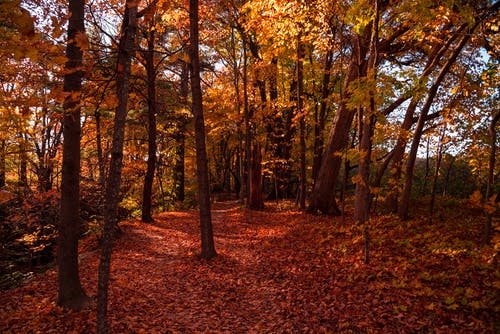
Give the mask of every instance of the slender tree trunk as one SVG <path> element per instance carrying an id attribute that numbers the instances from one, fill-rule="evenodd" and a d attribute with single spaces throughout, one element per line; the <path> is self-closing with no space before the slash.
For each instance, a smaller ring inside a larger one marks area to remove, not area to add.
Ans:
<path id="1" fill-rule="evenodd" d="M 186 115 L 180 115 L 177 120 L 177 127 L 175 135 L 176 146 L 175 150 L 176 154 L 176 158 L 173 175 L 174 181 L 174 192 L 176 201 L 183 202 L 185 198 L 185 143 L 187 120 Z M 183 63 L 181 71 L 180 94 L 181 103 L 188 109 L 189 81 L 189 67 L 188 63 Z"/>
<path id="2" fill-rule="evenodd" d="M 83 73 L 82 69 L 83 53 L 76 39 L 85 34 L 84 21 L 84 0 L 69 0 L 68 12 L 71 14 L 69 19 L 68 28 L 66 54 L 68 60 L 65 66 L 66 72 L 64 79 L 64 92 L 68 93 L 63 105 L 64 112 L 63 125 L 63 132 L 64 138 L 63 151 L 61 195 L 60 217 L 57 242 L 58 286 L 58 293 L 57 302 L 61 307 L 78 310 L 89 304 L 89 299 L 83 289 L 79 277 L 78 254 L 78 244 L 80 224 L 80 137 L 81 130 L 80 121 L 80 104 L 82 79 Z"/>
<path id="3" fill-rule="evenodd" d="M 123 150 L 125 126 L 126 121 L 131 65 L 131 58 L 133 54 L 135 46 L 135 39 L 137 28 L 137 17 L 138 1 L 134 0 L 126 0 L 121 35 L 118 47 L 118 52 L 116 80 L 116 91 L 118 102 L 115 112 L 114 125 L 109 172 L 106 186 L 104 212 L 104 228 L 102 242 L 101 255 L 98 272 L 98 294 L 97 317 L 97 333 L 102 334 L 108 333 L 107 313 L 108 307 L 108 290 L 110 271 L 111 258 L 114 235 L 117 223 L 117 212 L 119 201 L 119 192 L 121 184 L 121 174 L 123 162 Z"/>
<path id="4" fill-rule="evenodd" d="M 99 110 L 96 110 L 95 114 L 96 128 L 96 141 L 97 149 L 98 167 L 99 173 L 98 180 L 101 192 L 102 194 L 104 191 L 105 185 L 106 171 L 105 173 L 106 167 L 105 169 L 104 155 L 102 146 L 101 123 L 101 114 Z"/>
<path id="5" fill-rule="evenodd" d="M 365 263 L 369 264 L 370 260 L 369 250 L 370 248 L 370 240 L 368 224 L 371 199 L 370 184 L 370 173 L 373 131 L 375 124 L 376 113 L 375 96 L 375 91 L 370 91 L 369 105 L 368 114 L 365 108 L 361 108 L 358 112 L 362 113 L 359 116 L 360 124 L 360 137 L 359 149 L 361 156 L 358 163 L 358 171 L 355 194 L 355 218 L 360 226 L 364 225 L 365 252 Z M 373 21 L 368 57 L 367 70 L 367 76 L 371 81 L 375 82 L 376 78 L 376 68 L 378 61 L 378 29 L 379 19 L 378 0 L 373 0 L 373 6 L 375 17 Z"/>
<path id="6" fill-rule="evenodd" d="M 198 197 L 200 212 L 201 250 L 200 258 L 209 259 L 217 255 L 214 244 L 210 206 L 210 200 L 208 170 L 208 166 L 205 139 L 205 128 L 203 114 L 202 97 L 200 73 L 199 50 L 198 12 L 199 8 L 198 0 L 189 0 L 190 26 L 190 42 L 189 47 L 190 69 L 192 100 L 192 111 L 194 115 L 195 129 L 196 153 L 198 188 Z"/>
<path id="7" fill-rule="evenodd" d="M 251 112 L 249 107 L 248 88 L 248 76 L 247 65 L 248 59 L 247 55 L 246 44 L 243 40 L 243 87 L 244 109 L 245 136 L 245 146 L 246 168 L 245 174 L 246 174 L 244 185 L 245 185 L 245 195 L 247 206 L 249 206 L 251 194 L 250 190 L 251 178 L 251 147 L 252 137 L 250 121 L 251 116 Z"/>
<path id="8" fill-rule="evenodd" d="M 306 150 L 305 131 L 306 133 L 305 124 L 305 113 L 303 99 L 304 89 L 303 66 L 304 49 L 302 44 L 300 35 L 299 34 L 297 45 L 297 111 L 299 116 L 300 158 L 300 180 L 299 205 L 301 210 L 305 210 L 306 206 L 306 185 L 307 181 L 306 176 Z"/>
<path id="9" fill-rule="evenodd" d="M 156 73 L 154 61 L 155 33 L 154 29 L 149 31 L 148 48 L 146 55 L 147 89 L 148 94 L 148 157 L 146 174 L 144 179 L 142 209 L 142 222 L 153 222 L 154 220 L 151 213 L 152 207 L 152 191 L 156 166 L 157 137 L 156 120 L 157 107 L 156 90 Z"/>
<path id="10" fill-rule="evenodd" d="M 398 211 L 398 201 L 401 190 L 400 182 L 402 173 L 404 155 L 407 144 L 410 137 L 408 135 L 414 122 L 413 119 L 421 98 L 420 96 L 414 96 L 410 102 L 406 110 L 404 118 L 398 135 L 396 144 L 392 154 L 390 167 L 389 190 L 386 200 L 386 204 L 391 211 L 395 213 Z M 424 70 L 421 76 L 422 80 L 428 77 L 439 64 L 439 62 L 443 56 L 449 49 L 458 36 L 459 33 L 464 30 L 466 26 L 462 25 L 458 30 L 457 33 L 452 36 L 430 55 Z"/>
<path id="11" fill-rule="evenodd" d="M 491 121 L 489 126 L 490 144 L 490 150 L 489 163 L 487 185 L 485 199 L 487 202 L 489 201 L 493 191 L 492 190 L 494 183 L 494 174 L 496 158 L 496 145 L 497 137 L 496 126 L 500 118 L 500 111 L 497 111 L 493 117 Z M 486 218 L 484 226 L 483 236 L 483 240 L 482 240 L 484 244 L 489 244 L 491 240 L 492 232 L 493 234 L 492 217 L 494 212 L 489 211 L 491 210 L 486 210 Z"/>
<path id="12" fill-rule="evenodd" d="M 445 133 L 445 129 L 444 128 L 440 137 L 438 146 L 437 151 L 435 166 L 432 185 L 431 196 L 429 207 L 429 222 L 432 223 L 433 216 L 434 212 L 435 201 L 439 172 L 441 165 L 443 149 L 443 142 Z"/>
<path id="13" fill-rule="evenodd" d="M 428 93 L 427 98 L 421 111 L 418 119 L 411 146 L 409 155 L 407 161 L 405 172 L 405 180 L 400 202 L 398 209 L 398 214 L 400 218 L 404 220 L 408 219 L 410 197 L 413 180 L 413 175 L 418 149 L 423 132 L 426 117 L 434 100 L 441 83 L 469 39 L 471 34 L 467 33 L 462 38 L 450 57 L 445 64 L 436 78 Z M 473 28 L 467 31 L 472 33 Z"/>
<path id="14" fill-rule="evenodd" d="M 6 183 L 6 141 L 1 139 L 0 144 L 0 188 L 1 188 L 5 187 Z"/>

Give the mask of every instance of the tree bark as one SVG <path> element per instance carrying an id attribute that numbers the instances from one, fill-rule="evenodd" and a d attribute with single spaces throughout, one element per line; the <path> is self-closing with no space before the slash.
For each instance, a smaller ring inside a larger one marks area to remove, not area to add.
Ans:
<path id="1" fill-rule="evenodd" d="M 177 119 L 177 128 L 175 133 L 176 149 L 175 147 L 176 160 L 175 160 L 173 177 L 174 181 L 174 188 L 175 200 L 182 203 L 185 198 L 185 146 L 186 128 L 188 121 L 186 115 L 182 114 Z M 189 64 L 183 61 L 181 69 L 180 94 L 181 104 L 187 108 L 188 108 L 189 83 Z"/>
<path id="2" fill-rule="evenodd" d="M 347 88 L 352 81 L 366 73 L 366 62 L 358 63 L 358 58 L 364 60 L 368 49 L 366 44 L 370 36 L 370 29 L 366 29 L 363 36 L 356 35 L 355 39 L 359 39 L 359 48 L 354 48 L 351 57 L 345 80 L 344 79 L 343 90 L 346 94 L 345 98 L 341 101 L 333 122 L 329 135 L 327 145 L 324 153 L 318 175 L 311 197 L 308 211 L 312 213 L 318 213 L 333 215 L 339 215 L 340 211 L 336 202 L 335 195 L 335 190 L 342 160 L 340 153 L 347 144 L 349 131 L 356 111 L 347 107 L 346 101 L 349 97 L 347 92 Z"/>
<path id="3" fill-rule="evenodd" d="M 255 143 L 252 152 L 251 163 L 252 161 L 250 172 L 251 177 L 250 186 L 250 193 L 249 208 L 255 210 L 263 210 L 264 206 L 262 191 L 262 170 L 261 165 L 262 159 L 261 148 L 259 143 Z"/>
<path id="4" fill-rule="evenodd" d="M 307 183 L 306 172 L 306 150 L 305 131 L 306 133 L 305 124 L 305 113 L 303 100 L 304 88 L 303 65 L 304 49 L 299 34 L 297 45 L 297 112 L 299 116 L 300 163 L 300 179 L 299 202 L 300 210 L 306 210 L 306 187 Z"/>
<path id="5" fill-rule="evenodd" d="M 320 109 L 318 117 L 315 124 L 314 131 L 314 157 L 312 171 L 312 178 L 314 183 L 316 181 L 319 170 L 321 163 L 324 147 L 324 135 L 326 119 L 328 104 L 328 100 L 330 93 L 330 71 L 333 64 L 333 52 L 329 51 L 326 56 L 325 61 L 323 72 L 322 87 L 322 91 L 320 105 Z"/>
<path id="6" fill-rule="evenodd" d="M 451 67 L 455 62 L 462 49 L 470 38 L 470 33 L 475 29 L 468 29 L 467 33 L 462 37 L 459 43 L 439 73 L 430 89 L 419 116 L 414 134 L 405 170 L 405 180 L 400 202 L 398 208 L 398 214 L 400 218 L 404 220 L 408 219 L 410 197 L 413 179 L 414 165 L 415 165 L 418 149 L 423 132 L 425 120 L 439 88 L 444 78 L 449 71 Z"/>
<path id="7" fill-rule="evenodd" d="M 83 72 L 82 70 L 83 52 L 77 42 L 77 38 L 85 34 L 84 19 L 84 0 L 69 0 L 68 11 L 70 15 L 68 26 L 66 54 L 68 60 L 65 66 L 67 72 L 64 77 L 64 91 L 67 95 L 64 102 L 63 131 L 64 138 L 63 149 L 60 218 L 58 229 L 57 250 L 58 278 L 58 293 L 57 302 L 61 307 L 78 310 L 86 306 L 90 300 L 83 289 L 79 277 L 78 254 L 78 244 L 80 224 L 80 139 L 81 130 L 80 119 L 81 92 Z"/>
<path id="8" fill-rule="evenodd" d="M 117 212 L 119 201 L 119 192 L 121 184 L 121 174 L 123 162 L 123 155 L 124 133 L 126 120 L 129 88 L 129 82 L 131 67 L 131 58 L 134 52 L 135 40 L 137 28 L 137 17 L 138 1 L 134 0 L 126 0 L 120 40 L 118 47 L 118 54 L 116 74 L 116 91 L 118 102 L 115 112 L 110 164 L 105 193 L 104 218 L 104 226 L 102 242 L 101 255 L 98 272 L 98 294 L 97 317 L 97 333 L 104 334 L 108 332 L 107 316 L 108 304 L 108 290 L 112 249 L 115 229 L 117 224 Z"/>
<path id="9" fill-rule="evenodd" d="M 4 140 L 0 140 L 0 188 L 1 188 L 5 187 L 6 183 L 6 141 Z"/>
<path id="10" fill-rule="evenodd" d="M 489 126 L 490 146 L 489 165 L 488 172 L 487 185 L 485 199 L 488 203 L 492 194 L 492 190 L 494 183 L 494 174 L 496 159 L 496 145 L 497 137 L 496 126 L 500 119 L 500 111 L 497 111 L 493 117 L 491 121 Z M 493 213 L 486 209 L 486 218 L 484 226 L 483 236 L 482 240 L 485 245 L 490 243 L 493 231 L 492 220 Z"/>
<path id="11" fill-rule="evenodd" d="M 198 199 L 200 212 L 201 250 L 200 258 L 209 259 L 217 255 L 214 244 L 210 206 L 210 200 L 208 170 L 208 166 L 205 139 L 205 129 L 203 112 L 199 56 L 199 31 L 198 26 L 199 20 L 198 15 L 199 7 L 198 0 L 189 0 L 190 28 L 190 39 L 189 48 L 190 70 L 192 101 L 192 111 L 194 115 L 195 129 L 196 153 L 198 188 Z"/>
<path id="12" fill-rule="evenodd" d="M 154 220 L 151 213 L 152 207 L 152 191 L 156 166 L 157 137 L 156 120 L 157 107 L 156 88 L 156 73 L 154 61 L 155 32 L 152 28 L 149 32 L 149 37 L 147 42 L 148 48 L 146 55 L 147 88 L 148 102 L 148 156 L 146 174 L 145 174 L 143 190 L 142 213 L 142 222 L 153 222 Z"/>

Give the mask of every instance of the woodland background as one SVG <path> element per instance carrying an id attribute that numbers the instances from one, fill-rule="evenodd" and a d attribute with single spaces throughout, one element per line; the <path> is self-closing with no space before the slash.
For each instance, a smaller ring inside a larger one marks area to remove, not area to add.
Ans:
<path id="1" fill-rule="evenodd" d="M 499 1 L 369 1 L 260 0 L 150 1 L 76 1 L 1 0 L 0 7 L 0 192 L 1 288 L 8 289 L 53 265 L 57 251 L 72 249 L 66 261 L 59 255 L 59 267 L 78 258 L 78 238 L 98 235 L 104 243 L 102 277 L 108 272 L 113 235 L 120 229 L 116 222 L 134 217 L 153 225 L 156 213 L 200 208 L 202 258 L 215 257 L 209 202 L 233 200 L 250 209 L 263 210 L 265 206 L 294 205 L 306 217 L 317 214 L 337 216 L 332 224 L 349 222 L 363 238 L 364 263 L 370 263 L 372 245 L 380 217 L 388 217 L 396 224 L 435 226 L 436 235 L 444 225 L 465 231 L 464 222 L 474 218 L 473 248 L 488 253 L 483 258 L 498 287 L 498 246 L 498 181 L 496 165 L 500 111 L 499 102 Z M 476 307 L 498 315 L 498 301 L 489 299 Z M 449 213 L 455 209 L 466 209 L 463 219 Z M 59 277 L 59 291 L 71 279 Z M 66 306 L 60 292 L 58 304 Z"/>

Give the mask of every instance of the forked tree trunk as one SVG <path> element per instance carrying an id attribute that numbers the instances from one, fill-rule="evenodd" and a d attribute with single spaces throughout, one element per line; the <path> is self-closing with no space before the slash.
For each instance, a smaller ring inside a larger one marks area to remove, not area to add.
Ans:
<path id="1" fill-rule="evenodd" d="M 199 10 L 198 0 L 189 0 L 189 7 L 190 29 L 190 42 L 189 49 L 192 102 L 192 111 L 194 115 L 196 151 L 198 190 L 198 198 L 200 213 L 201 251 L 200 257 L 206 259 L 214 258 L 217 255 L 214 244 L 210 206 L 210 200 L 208 170 L 208 166 L 205 139 L 205 129 L 203 113 L 199 55 L 198 9 Z"/>
<path id="2" fill-rule="evenodd" d="M 131 58 L 133 54 L 135 45 L 135 39 L 137 28 L 137 11 L 139 2 L 135 0 L 126 0 L 120 40 L 118 47 L 118 54 L 116 74 L 116 91 L 118 102 L 115 112 L 114 125 L 109 172 L 106 185 L 104 212 L 104 226 L 102 242 L 101 255 L 98 272 L 98 294 L 97 317 L 97 333 L 104 334 L 108 332 L 107 314 L 108 308 L 108 290 L 112 249 L 114 234 L 117 223 L 117 212 L 119 201 L 119 192 L 121 184 L 121 174 L 123 162 L 123 151 L 124 137 L 128 100 L 130 71 L 131 69 Z"/>
<path id="3" fill-rule="evenodd" d="M 414 168 L 417 156 L 418 149 L 423 132 L 425 121 L 431 106 L 437 94 L 439 87 L 465 45 L 469 39 L 471 35 L 468 33 L 463 36 L 450 57 L 441 69 L 429 90 L 427 97 L 418 119 L 405 169 L 405 181 L 398 208 L 398 214 L 400 218 L 404 220 L 408 219 L 410 198 L 413 181 Z M 474 28 L 465 31 L 472 32 Z"/>
<path id="4" fill-rule="evenodd" d="M 349 132 L 356 111 L 347 107 L 346 101 L 349 98 L 348 93 L 340 103 L 337 111 L 330 131 L 326 148 L 322 160 L 318 175 L 311 197 L 308 211 L 312 213 L 318 213 L 333 215 L 339 215 L 340 211 L 336 202 L 335 195 L 335 191 L 342 161 L 341 153 L 348 143 Z M 347 86 L 359 76 L 364 76 L 366 72 L 366 54 L 368 50 L 366 41 L 370 38 L 370 29 L 366 29 L 363 36 L 356 35 L 356 38 L 361 39 L 359 42 L 360 47 L 353 49 L 348 70 L 343 86 L 343 91 L 347 92 Z M 360 65 L 358 59 L 364 60 Z"/>
<path id="5" fill-rule="evenodd" d="M 64 77 L 64 92 L 68 93 L 64 103 L 63 133 L 64 137 L 63 151 L 61 195 L 60 219 L 58 228 L 57 251 L 58 277 L 58 293 L 57 302 L 61 307 L 78 310 L 84 307 L 90 301 L 82 287 L 79 276 L 78 255 L 78 243 L 80 228 L 80 137 L 81 130 L 80 121 L 80 114 L 81 82 L 83 74 L 82 67 L 83 53 L 77 42 L 76 38 L 85 34 L 84 21 L 84 0 L 70 0 L 68 10 L 70 14 L 68 26 L 68 38 L 66 50 L 67 62 L 65 67 L 67 72 Z"/>

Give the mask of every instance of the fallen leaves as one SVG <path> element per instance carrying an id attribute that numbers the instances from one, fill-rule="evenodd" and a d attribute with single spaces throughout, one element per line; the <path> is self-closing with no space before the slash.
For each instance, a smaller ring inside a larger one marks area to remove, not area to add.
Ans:
<path id="1" fill-rule="evenodd" d="M 143 224 L 137 221 L 122 223 L 123 235 L 116 243 L 112 261 L 109 315 L 112 333 L 350 333 L 446 332 L 463 333 L 473 332 L 494 333 L 494 322 L 498 317 L 498 267 L 487 262 L 489 250 L 477 248 L 472 224 L 464 224 L 459 232 L 451 225 L 426 226 L 417 220 L 398 226 L 393 217 L 386 216 L 373 219 L 371 229 L 373 244 L 371 265 L 364 265 L 359 231 L 348 222 L 342 227 L 337 219 L 313 216 L 290 210 L 278 210 L 269 203 L 267 211 L 259 212 L 240 209 L 237 203 L 216 204 L 213 213 L 214 231 L 218 257 L 209 261 L 198 260 L 199 244 L 198 212 L 166 213 L 155 216 L 155 224 Z M 56 273 L 55 268 L 0 296 L 0 332 L 95 333 L 95 307 L 79 312 L 66 311 L 56 306 Z M 82 283 L 89 295 L 95 295 L 99 252 L 95 240 L 90 238 L 82 241 L 80 258 Z"/>

